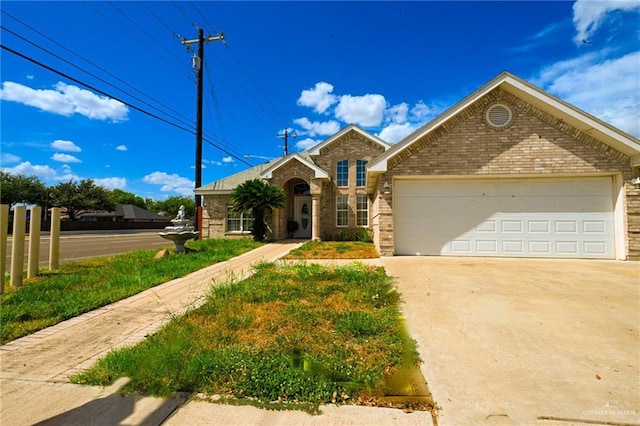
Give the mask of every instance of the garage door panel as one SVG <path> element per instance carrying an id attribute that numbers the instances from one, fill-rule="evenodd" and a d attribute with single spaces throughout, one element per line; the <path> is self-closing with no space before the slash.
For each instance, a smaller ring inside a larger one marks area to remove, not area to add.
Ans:
<path id="1" fill-rule="evenodd" d="M 615 254 L 612 183 L 610 178 L 579 178 L 442 181 L 416 180 L 395 182 L 394 191 L 395 241 L 397 254 L 507 256 L 614 258 Z M 413 194 L 409 197 L 401 197 L 397 194 Z"/>

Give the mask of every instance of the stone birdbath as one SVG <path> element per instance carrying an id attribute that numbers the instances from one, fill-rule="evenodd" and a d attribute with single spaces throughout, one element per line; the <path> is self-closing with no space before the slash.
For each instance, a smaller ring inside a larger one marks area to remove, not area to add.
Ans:
<path id="1" fill-rule="evenodd" d="M 171 221 L 174 225 L 165 227 L 163 232 L 158 233 L 161 237 L 174 242 L 175 246 L 175 253 L 181 253 L 186 251 L 184 245 L 186 241 L 196 238 L 200 231 L 195 231 L 193 226 L 187 225 L 188 219 L 185 218 L 184 207 L 185 206 L 181 205 L 178 212 L 177 216 L 173 219 Z"/>

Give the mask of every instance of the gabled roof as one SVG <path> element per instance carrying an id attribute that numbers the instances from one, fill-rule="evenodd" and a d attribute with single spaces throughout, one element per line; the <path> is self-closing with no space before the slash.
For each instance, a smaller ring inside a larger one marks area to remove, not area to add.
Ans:
<path id="1" fill-rule="evenodd" d="M 268 179 L 272 177 L 272 173 L 279 168 L 290 162 L 294 160 L 298 161 L 315 172 L 315 178 L 328 178 L 329 176 L 327 172 L 318 166 L 309 159 L 304 158 L 303 156 L 297 153 L 294 153 L 282 158 L 278 161 L 263 171 L 260 175 L 261 179 L 262 178 Z"/>
<path id="2" fill-rule="evenodd" d="M 351 131 L 356 132 L 378 144 L 382 146 L 385 150 L 389 149 L 392 145 L 373 135 L 367 132 L 354 124 L 351 124 L 341 130 L 308 150 L 307 153 L 312 156 L 319 155 L 321 149 L 329 145 L 344 135 Z"/>
<path id="3" fill-rule="evenodd" d="M 194 191 L 195 195 L 200 195 L 230 193 L 239 185 L 248 180 L 259 178 L 262 172 L 266 169 L 279 162 L 284 157 L 280 157 L 269 161 L 224 178 L 196 189 Z"/>
<path id="4" fill-rule="evenodd" d="M 132 204 L 117 204 L 115 211 L 115 216 L 127 220 L 148 220 L 167 221 L 170 219 Z"/>
<path id="5" fill-rule="evenodd" d="M 136 220 L 159 221 L 170 221 L 170 219 L 132 204 L 116 204 L 115 211 L 99 211 L 85 212 L 78 215 L 79 218 L 107 217 L 112 218 L 117 218 L 123 220 Z"/>
<path id="6" fill-rule="evenodd" d="M 519 97 L 546 112 L 561 119 L 570 125 L 623 153 L 632 157 L 632 163 L 637 162 L 640 166 L 640 140 L 604 122 L 527 82 L 505 71 L 428 123 L 403 139 L 383 154 L 372 161 L 368 165 L 368 171 L 374 175 L 387 171 L 387 161 L 404 150 L 481 98 L 491 91 L 498 87 Z"/>

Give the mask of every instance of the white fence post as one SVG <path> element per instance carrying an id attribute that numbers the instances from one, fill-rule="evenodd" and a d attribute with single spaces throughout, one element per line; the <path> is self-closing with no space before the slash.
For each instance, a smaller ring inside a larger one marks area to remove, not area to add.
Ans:
<path id="1" fill-rule="evenodd" d="M 59 265 L 59 249 L 60 227 L 60 222 L 61 210 L 59 207 L 51 208 L 50 240 L 49 265 L 49 271 L 54 271 L 58 269 Z"/>
<path id="2" fill-rule="evenodd" d="M 26 214 L 26 208 L 24 205 L 14 206 L 13 238 L 12 243 L 11 270 L 10 279 L 11 286 L 18 287 L 22 285 L 23 281 L 24 252 L 25 236 Z"/>
<path id="3" fill-rule="evenodd" d="M 4 294 L 4 285 L 6 269 L 7 242 L 8 226 L 9 205 L 3 203 L 0 207 L 0 274 L 0 294 Z"/>
<path id="4" fill-rule="evenodd" d="M 40 240 L 41 228 L 41 215 L 42 207 L 35 206 L 30 209 L 30 219 L 29 242 L 27 278 L 32 278 L 38 275 L 39 265 Z"/>

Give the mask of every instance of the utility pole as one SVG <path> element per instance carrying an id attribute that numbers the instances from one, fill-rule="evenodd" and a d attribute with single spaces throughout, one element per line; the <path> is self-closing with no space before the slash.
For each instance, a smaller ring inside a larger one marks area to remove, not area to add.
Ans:
<path id="1" fill-rule="evenodd" d="M 288 155 L 289 151 L 288 144 L 288 137 L 295 138 L 299 135 L 295 134 L 288 135 L 288 129 L 284 129 L 284 135 L 278 135 L 275 137 L 282 139 L 284 139 L 284 152 L 285 156 Z"/>
<path id="2" fill-rule="evenodd" d="M 196 124 L 195 186 L 196 189 L 202 185 L 202 132 L 203 86 L 204 52 L 204 42 L 220 41 L 224 40 L 224 34 L 222 33 L 218 36 L 213 37 L 209 36 L 205 38 L 203 28 L 198 29 L 198 39 L 189 40 L 183 39 L 182 44 L 188 46 L 192 44 L 198 43 L 198 55 L 193 57 L 193 65 L 197 72 L 197 101 Z M 197 231 L 201 231 L 202 217 L 202 200 L 200 195 L 195 195 L 196 216 L 194 225 Z"/>

